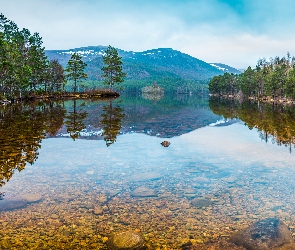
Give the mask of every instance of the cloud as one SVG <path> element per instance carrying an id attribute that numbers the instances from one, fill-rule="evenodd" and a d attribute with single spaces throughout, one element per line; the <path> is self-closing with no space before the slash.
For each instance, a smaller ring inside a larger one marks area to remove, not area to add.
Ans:
<path id="1" fill-rule="evenodd" d="M 295 50 L 292 44 L 295 39 L 295 35 L 290 39 L 286 40 L 276 39 L 272 39 L 266 35 L 256 36 L 246 33 L 244 34 L 235 35 L 224 37 L 212 36 L 208 35 L 204 40 L 200 40 L 196 47 L 195 41 L 191 41 L 189 37 L 186 39 L 186 43 L 181 49 L 183 52 L 188 53 L 194 56 L 202 59 L 207 62 L 223 63 L 234 66 L 237 68 L 245 68 L 249 66 L 254 67 L 259 59 L 264 58 L 268 59 L 271 57 L 278 56 L 282 57 L 287 55 L 288 50 L 293 55 L 295 55 Z"/>
<path id="2" fill-rule="evenodd" d="M 123 0 L 41 0 L 15 0 L 11 1 L 0 0 L 0 5 L 4 15 L 17 23 L 20 28 L 24 27 L 33 32 L 39 32 L 43 38 L 44 46 L 48 49 L 66 49 L 94 45 L 111 45 L 126 50 L 141 51 L 161 47 L 169 47 L 189 54 L 208 62 L 224 62 L 237 67 L 244 67 L 255 64 L 259 58 L 285 54 L 293 48 L 295 17 L 292 12 L 295 8 L 295 1 L 291 0 L 186 0 L 181 1 L 175 0 Z"/>

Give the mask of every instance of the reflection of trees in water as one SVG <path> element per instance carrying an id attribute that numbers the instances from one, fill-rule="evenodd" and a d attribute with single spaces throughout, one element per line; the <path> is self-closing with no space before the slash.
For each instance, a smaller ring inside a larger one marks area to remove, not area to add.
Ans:
<path id="1" fill-rule="evenodd" d="M 51 103 L 50 104 L 30 105 L 26 105 L 21 104 L 4 106 L 0 107 L 0 143 L 1 147 L 0 154 L 0 186 L 4 185 L 12 176 L 16 168 L 19 172 L 24 169 L 27 163 L 33 164 L 38 156 L 38 150 L 40 147 L 41 142 L 45 137 L 47 132 L 51 134 L 55 134 L 62 124 L 65 111 L 61 106 Z"/>
<path id="2" fill-rule="evenodd" d="M 56 135 L 57 131 L 61 128 L 64 122 L 65 112 L 66 112 L 64 108 L 58 104 L 55 104 L 51 102 L 50 104 L 49 102 L 49 108 L 42 108 L 43 110 L 44 115 L 47 117 L 46 122 L 47 126 L 46 127 L 46 132 L 49 136 L 53 136 Z"/>
<path id="3" fill-rule="evenodd" d="M 261 139 L 267 142 L 270 141 L 279 145 L 284 145 L 289 148 L 290 152 L 295 145 L 295 110 L 293 106 L 274 105 L 265 103 L 249 102 L 249 101 L 241 103 L 235 100 L 231 99 L 227 99 L 215 97 L 211 97 L 209 103 L 210 107 L 212 111 L 216 114 L 224 116 L 226 118 L 238 118 L 245 122 L 246 125 L 251 129 L 255 128 L 259 131 L 259 135 Z"/>
<path id="4" fill-rule="evenodd" d="M 67 131 L 70 135 L 70 137 L 74 140 L 78 138 L 80 134 L 81 130 L 82 130 L 86 127 L 84 123 L 85 118 L 86 118 L 88 113 L 86 111 L 82 111 L 82 107 L 86 104 L 84 103 L 83 103 L 77 106 L 76 100 L 74 100 L 73 103 L 73 111 L 67 113 L 66 117 L 67 119 L 65 122 L 66 128 L 67 126 Z"/>
<path id="5" fill-rule="evenodd" d="M 162 92 L 158 93 L 157 92 L 155 93 L 142 93 L 142 98 L 149 100 L 157 101 L 158 100 L 162 99 L 164 97 L 164 93 L 160 93 Z"/>
<path id="6" fill-rule="evenodd" d="M 110 100 L 108 105 L 104 105 L 103 108 L 103 112 L 101 116 L 102 118 L 101 124 L 105 127 L 103 127 L 104 132 L 103 134 L 105 142 L 106 140 L 106 145 L 109 146 L 115 142 L 116 138 L 120 131 L 121 127 L 121 122 L 125 115 L 123 112 L 124 111 L 118 104 L 114 105 L 112 100 Z"/>

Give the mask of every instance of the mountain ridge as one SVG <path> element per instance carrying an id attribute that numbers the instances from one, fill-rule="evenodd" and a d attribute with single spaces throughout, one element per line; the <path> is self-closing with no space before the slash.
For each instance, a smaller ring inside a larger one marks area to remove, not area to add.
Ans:
<path id="1" fill-rule="evenodd" d="M 140 52 L 128 51 L 117 48 L 119 56 L 122 56 L 123 66 L 123 71 L 127 73 L 126 79 L 133 80 L 153 80 L 159 78 L 165 78 L 189 80 L 195 80 L 206 81 L 216 75 L 222 75 L 225 71 L 217 67 L 216 68 L 217 63 L 213 66 L 206 62 L 194 57 L 171 48 L 162 48 L 152 49 Z M 107 47 L 101 45 L 97 46 L 90 46 L 64 50 L 44 50 L 49 60 L 56 59 L 65 67 L 72 54 L 75 52 L 81 55 L 84 62 L 87 64 L 86 71 L 90 80 L 102 80 L 102 73 L 101 69 L 103 66 L 103 56 Z M 240 72 L 232 67 L 225 65 L 227 67 L 226 72 L 235 73 Z"/>

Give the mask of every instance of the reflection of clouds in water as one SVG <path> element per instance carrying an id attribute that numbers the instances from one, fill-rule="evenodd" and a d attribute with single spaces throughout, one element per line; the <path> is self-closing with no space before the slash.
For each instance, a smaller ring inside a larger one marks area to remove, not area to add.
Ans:
<path id="1" fill-rule="evenodd" d="M 280 147 L 271 143 L 266 143 L 260 140 L 259 135 L 255 129 L 251 131 L 247 127 L 240 124 L 234 124 L 227 127 L 208 127 L 193 131 L 187 134 L 180 136 L 179 143 L 184 144 L 186 151 L 197 152 L 209 158 L 212 157 L 221 157 L 219 161 L 224 160 L 224 163 L 235 161 L 251 164 L 252 163 L 259 162 L 268 166 L 277 167 L 290 166 L 294 166 L 295 159 L 295 155 L 289 153 L 289 150 L 284 147 Z"/>
<path id="2" fill-rule="evenodd" d="M 162 138 L 152 137 L 141 134 L 131 134 L 121 135 L 119 140 L 114 144 L 112 148 L 106 148 L 102 141 L 79 140 L 75 142 L 71 142 L 67 139 L 48 139 L 43 141 L 39 157 L 35 165 L 50 165 L 58 159 L 58 164 L 66 166 L 87 166 L 91 165 L 96 166 L 99 161 L 113 167 L 119 162 L 127 166 L 133 163 L 137 166 L 148 166 L 151 168 L 156 168 L 173 164 L 179 164 L 179 167 L 191 161 L 199 161 L 221 167 L 236 167 L 237 162 L 242 165 L 254 164 L 258 163 L 266 166 L 275 167 L 293 166 L 295 161 L 295 156 L 284 147 L 279 146 L 261 141 L 256 130 L 250 130 L 245 126 L 237 123 L 230 126 L 222 127 L 207 127 L 193 131 L 178 137 L 170 138 L 171 145 L 168 149 L 161 146 Z"/>

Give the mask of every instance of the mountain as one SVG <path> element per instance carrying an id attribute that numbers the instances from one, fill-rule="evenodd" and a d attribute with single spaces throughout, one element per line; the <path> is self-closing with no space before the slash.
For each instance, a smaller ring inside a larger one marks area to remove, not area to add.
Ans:
<path id="1" fill-rule="evenodd" d="M 123 64 L 123 70 L 127 73 L 126 80 L 154 80 L 160 78 L 165 78 L 189 80 L 208 80 L 214 76 L 223 74 L 224 72 L 221 68 L 217 68 L 216 65 L 223 65 L 214 63 L 215 67 L 203 61 L 186 54 L 170 48 L 160 48 L 141 52 L 125 51 L 117 48 L 119 54 L 122 58 Z M 103 61 L 102 56 L 107 48 L 107 46 L 91 46 L 87 47 L 65 50 L 46 50 L 45 52 L 50 60 L 56 59 L 65 67 L 72 54 L 75 52 L 81 55 L 83 59 L 87 64 L 86 72 L 90 80 L 101 80 Z M 227 66 L 227 72 L 233 73 L 237 73 L 237 70 L 231 67 Z"/>
<path id="2" fill-rule="evenodd" d="M 242 72 L 242 71 L 229 66 L 224 64 L 218 63 L 208 63 L 212 66 L 215 67 L 220 70 L 224 72 L 224 73 L 226 72 L 236 74 L 241 74 Z"/>

